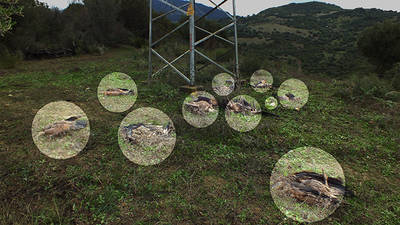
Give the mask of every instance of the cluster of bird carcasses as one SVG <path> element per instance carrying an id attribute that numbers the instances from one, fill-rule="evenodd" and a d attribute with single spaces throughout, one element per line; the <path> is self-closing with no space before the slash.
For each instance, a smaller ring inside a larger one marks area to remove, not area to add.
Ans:
<path id="1" fill-rule="evenodd" d="M 270 188 L 273 199 L 278 208 L 288 217 L 301 222 L 313 222 L 321 220 L 333 213 L 339 205 L 346 194 L 351 193 L 345 185 L 343 171 L 338 162 L 330 155 L 322 150 L 310 147 L 306 147 L 291 151 L 281 158 L 276 165 L 270 179 Z M 214 96 L 204 91 L 194 92 L 185 99 L 182 108 L 183 117 L 191 125 L 198 128 L 204 128 L 214 123 L 218 115 L 218 107 L 225 106 L 225 115 L 227 123 L 235 130 L 242 132 L 247 132 L 255 128 L 261 120 L 261 115 L 263 111 L 276 109 L 279 101 L 284 108 L 299 110 L 307 103 L 309 94 L 307 87 L 302 81 L 295 79 L 289 79 L 281 84 L 276 95 L 269 94 L 273 88 L 273 77 L 267 70 L 257 70 L 250 79 L 250 85 L 256 92 L 266 93 L 265 109 L 263 110 L 255 99 L 247 95 L 241 95 L 227 100 L 226 104 L 219 104 Z M 176 138 L 175 128 L 171 119 L 162 111 L 152 108 L 140 108 L 128 114 L 121 123 L 118 133 L 119 145 L 124 155 L 131 161 L 139 165 L 148 166 L 160 163 L 168 157 L 175 146 Z M 82 111 L 74 115 L 74 111 L 68 110 L 59 111 L 49 110 L 46 104 L 36 115 L 32 127 L 32 134 L 35 143 L 41 152 L 53 158 L 60 159 L 71 158 L 84 148 L 90 135 L 86 133 L 78 134 L 82 129 L 89 129 L 89 121 Z M 103 78 L 98 88 L 98 98 L 100 102 L 108 111 L 121 112 L 128 110 L 135 103 L 138 93 L 136 85 L 130 76 L 120 73 L 112 73 Z M 226 97 L 233 93 L 236 87 L 234 78 L 227 73 L 216 75 L 212 82 L 212 90 L 220 96 Z M 78 139 L 82 141 L 80 150 L 72 154 L 61 154 L 63 150 L 71 152 L 70 146 L 63 141 L 70 135 L 86 135 L 86 137 Z M 42 145 L 46 142 L 59 142 L 61 147 L 54 145 Z M 45 115 L 51 114 L 51 120 L 44 122 Z M 319 160 L 313 158 L 323 156 L 327 160 Z M 51 104 L 73 104 L 65 102 L 56 102 Z M 328 165 L 317 162 L 333 162 Z"/>

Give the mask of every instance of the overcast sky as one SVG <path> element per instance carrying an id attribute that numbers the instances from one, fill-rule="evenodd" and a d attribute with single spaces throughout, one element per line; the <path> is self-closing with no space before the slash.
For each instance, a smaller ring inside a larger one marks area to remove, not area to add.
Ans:
<path id="1" fill-rule="evenodd" d="M 352 9 L 361 7 L 364 8 L 377 8 L 381 9 L 388 10 L 400 11 L 400 0 L 328 0 L 324 1 L 320 1 L 334 4 L 346 9 Z M 304 2 L 311 2 L 306 0 L 295 1 L 287 0 L 236 0 L 237 10 L 237 14 L 241 16 L 256 14 L 261 11 L 268 8 L 273 7 L 284 5 L 295 2 L 297 3 Z M 65 9 L 72 0 L 40 0 L 47 3 L 51 7 L 55 6 L 61 9 Z M 232 5 L 230 0 L 229 0 L 223 8 L 223 9 L 227 11 L 232 12 Z M 213 5 L 207 0 L 196 0 L 197 3 L 202 3 L 208 5 Z M 221 0 L 213 0 L 217 4 L 223 1 Z"/>

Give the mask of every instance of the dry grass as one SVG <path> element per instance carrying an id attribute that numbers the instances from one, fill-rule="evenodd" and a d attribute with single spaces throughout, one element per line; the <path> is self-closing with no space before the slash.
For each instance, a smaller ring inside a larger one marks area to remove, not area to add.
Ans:
<path id="1" fill-rule="evenodd" d="M 252 25 L 251 27 L 256 30 L 259 31 L 267 33 L 278 32 L 284 33 L 286 32 L 296 34 L 304 37 L 308 37 L 310 35 L 310 31 L 308 30 L 297 28 L 287 26 L 279 24 L 265 23 L 259 23 L 261 24 Z"/>

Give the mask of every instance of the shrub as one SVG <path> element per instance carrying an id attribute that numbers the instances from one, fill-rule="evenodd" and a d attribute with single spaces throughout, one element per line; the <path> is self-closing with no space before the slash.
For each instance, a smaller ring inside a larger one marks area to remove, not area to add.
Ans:
<path id="1" fill-rule="evenodd" d="M 397 63 L 393 68 L 385 73 L 385 77 L 392 80 L 391 81 L 392 87 L 396 90 L 400 91 L 400 63 Z"/>
<path id="2" fill-rule="evenodd" d="M 381 79 L 375 74 L 368 74 L 370 75 L 363 76 L 357 75 L 353 75 L 351 79 L 353 88 L 352 89 L 352 93 L 353 97 L 361 96 L 365 96 L 384 97 L 386 93 L 392 90 L 392 88 L 390 84 L 387 80 Z"/>
<path id="3" fill-rule="evenodd" d="M 234 52 L 230 51 L 228 50 L 230 49 L 224 48 L 218 48 L 214 50 L 215 55 L 215 59 L 216 58 L 218 62 L 226 62 L 230 60 L 228 59 L 231 59 L 234 54 Z"/>
<path id="4" fill-rule="evenodd" d="M 244 77 L 249 77 L 256 71 L 260 69 L 261 69 L 263 63 L 261 59 L 261 57 L 251 56 L 241 57 L 241 66 L 240 64 L 241 75 Z"/>
<path id="5" fill-rule="evenodd" d="M 8 52 L 10 51 L 4 50 L 0 52 L 0 69 L 10 69 L 15 68 L 16 64 L 23 59 L 22 54 L 22 53 L 19 52 L 13 53 Z"/>
<path id="6" fill-rule="evenodd" d="M 399 76 L 395 76 L 392 80 L 392 86 L 395 90 L 400 91 L 400 74 Z"/>
<path id="7" fill-rule="evenodd" d="M 146 41 L 144 38 L 138 37 L 133 37 L 131 38 L 130 39 L 130 43 L 133 47 L 138 48 L 142 48 L 144 45 L 145 47 Z"/>

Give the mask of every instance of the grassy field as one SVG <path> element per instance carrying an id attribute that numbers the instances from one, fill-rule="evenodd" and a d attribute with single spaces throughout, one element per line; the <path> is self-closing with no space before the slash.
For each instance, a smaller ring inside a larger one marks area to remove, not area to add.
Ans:
<path id="1" fill-rule="evenodd" d="M 136 49 L 123 48 L 109 51 L 104 56 L 85 56 L 39 61 L 29 61 L 18 64 L 16 69 L 0 71 L 0 151 L 1 155 L 0 172 L 0 224 L 298 224 L 285 216 L 275 205 L 269 190 L 270 176 L 277 161 L 291 150 L 306 146 L 317 147 L 331 154 L 342 166 L 348 187 L 355 192 L 355 197 L 349 198 L 345 197 L 340 207 L 328 218 L 316 224 L 400 224 L 400 210 L 400 151 L 400 106 L 373 99 L 359 99 L 349 102 L 333 96 L 340 90 L 331 79 L 316 75 L 299 75 L 295 77 L 305 82 L 309 90 L 309 101 L 300 111 L 286 110 L 280 106 L 274 111 L 279 117 L 263 115 L 260 124 L 251 132 L 241 133 L 230 128 L 221 112 L 214 124 L 204 129 L 196 129 L 185 122 L 181 113 L 182 103 L 188 94 L 178 90 L 178 86 L 183 84 L 175 74 L 163 74 L 149 85 L 145 82 L 147 74 L 146 51 Z M 38 110 L 48 103 L 61 100 L 73 102 L 85 112 L 90 122 L 90 139 L 85 149 L 76 156 L 67 160 L 54 160 L 41 153 L 33 143 L 31 132 L 32 121 Z M 122 120 L 131 111 L 141 107 L 154 107 L 166 113 L 174 122 L 177 137 L 175 148 L 170 156 L 159 165 L 146 167 L 135 165 L 124 156 L 118 145 L 118 130 Z M 113 72 L 122 72 L 133 78 L 137 86 L 139 94 L 136 102 L 131 109 L 123 113 L 112 113 L 103 108 L 97 98 L 97 88 L 102 78 Z M 244 94 L 252 96 L 262 104 L 265 100 L 265 94 L 257 93 L 249 87 L 243 87 L 230 97 Z M 211 81 L 218 71 L 209 71 L 196 79 L 212 94 Z M 270 70 L 276 80 L 283 81 L 292 77 L 282 71 Z"/>

